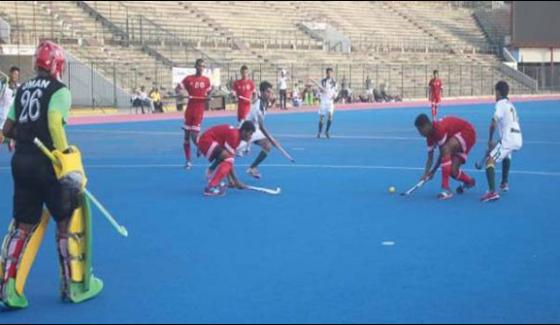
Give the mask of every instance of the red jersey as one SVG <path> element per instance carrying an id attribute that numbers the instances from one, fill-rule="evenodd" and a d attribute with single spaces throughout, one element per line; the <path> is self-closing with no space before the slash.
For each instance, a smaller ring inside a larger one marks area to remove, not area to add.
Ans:
<path id="1" fill-rule="evenodd" d="M 232 155 L 235 155 L 236 149 L 240 146 L 241 140 L 240 133 L 238 129 L 232 126 L 228 125 L 219 125 L 211 128 L 204 132 L 201 136 L 199 142 L 199 147 L 204 154 L 207 155 L 211 154 L 211 152 L 207 152 L 208 150 L 212 151 L 217 144 L 226 150 Z"/>
<path id="2" fill-rule="evenodd" d="M 439 79 L 432 78 L 434 79 L 431 79 L 429 84 L 430 90 L 430 101 L 435 102 L 439 102 L 441 101 L 442 91 L 442 86 L 443 88 L 442 81 Z"/>
<path id="3" fill-rule="evenodd" d="M 185 78 L 181 83 L 188 92 L 189 96 L 202 98 L 206 98 L 212 86 L 209 78 L 205 76 L 190 75 Z M 200 109 L 204 110 L 206 106 L 206 99 L 189 98 L 187 109 Z"/>
<path id="4" fill-rule="evenodd" d="M 474 131 L 474 127 L 468 122 L 464 120 L 458 118 L 452 117 L 446 117 L 441 120 L 434 123 L 434 129 L 432 135 L 427 138 L 428 151 L 432 152 L 435 150 L 435 146 L 441 146 L 445 144 L 448 140 L 454 137 L 463 133 L 468 134 L 469 138 L 476 137 Z M 475 139 L 468 139 L 469 141 L 474 143 Z"/>
<path id="5" fill-rule="evenodd" d="M 238 97 L 241 96 L 250 99 L 252 98 L 252 95 L 255 91 L 255 85 L 253 81 L 251 80 L 245 80 L 242 79 L 234 81 L 232 89 L 235 91 Z M 240 99 L 239 103 L 240 107 L 241 105 L 245 105 L 250 106 L 251 102 L 246 100 Z"/>

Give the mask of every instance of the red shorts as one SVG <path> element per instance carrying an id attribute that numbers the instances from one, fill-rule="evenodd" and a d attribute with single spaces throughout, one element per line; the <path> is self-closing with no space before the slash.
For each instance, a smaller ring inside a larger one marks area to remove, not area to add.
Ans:
<path id="1" fill-rule="evenodd" d="M 453 136 L 460 142 L 462 148 L 462 152 L 455 155 L 461 159 L 463 164 L 467 161 L 469 153 L 474 146 L 476 142 L 476 131 L 471 127 L 467 127 L 459 133 Z"/>
<path id="2" fill-rule="evenodd" d="M 210 136 L 206 135 L 202 135 L 198 140 L 198 148 L 203 155 L 209 160 L 214 160 L 212 156 L 217 147 L 219 147 L 219 144 L 213 140 Z"/>
<path id="3" fill-rule="evenodd" d="M 251 109 L 251 105 L 249 104 L 244 105 L 240 104 L 238 104 L 238 110 L 237 112 L 238 122 L 241 122 L 242 120 L 246 120 L 249 114 Z"/>
<path id="4" fill-rule="evenodd" d="M 185 113 L 185 129 L 189 131 L 200 131 L 204 115 L 204 107 L 200 108 L 201 107 L 187 107 L 187 109 Z"/>

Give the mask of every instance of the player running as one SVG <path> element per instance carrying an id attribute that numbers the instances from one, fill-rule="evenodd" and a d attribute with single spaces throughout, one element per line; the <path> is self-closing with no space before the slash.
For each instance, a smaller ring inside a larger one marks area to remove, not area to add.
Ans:
<path id="1" fill-rule="evenodd" d="M 432 116 L 432 120 L 436 122 L 438 111 L 438 107 L 441 102 L 443 86 L 442 82 L 439 78 L 439 74 L 438 70 L 433 70 L 433 77 L 429 83 L 429 101 L 431 102 Z"/>
<path id="2" fill-rule="evenodd" d="M 334 106 L 334 101 L 336 97 L 337 91 L 337 84 L 334 78 L 332 77 L 333 69 L 329 67 L 326 70 L 326 77 L 321 80 L 320 87 L 320 104 L 319 113 L 320 117 L 318 133 L 316 137 L 320 139 L 324 123 L 324 118 L 326 114 L 327 117 L 327 125 L 325 135 L 328 138 L 330 138 L 330 129 L 332 124 L 335 107 Z"/>
<path id="3" fill-rule="evenodd" d="M 252 100 L 256 97 L 256 89 L 255 85 L 253 81 L 249 79 L 249 70 L 247 66 L 243 65 L 240 70 L 241 74 L 241 79 L 237 80 L 233 83 L 232 90 L 232 94 L 237 98 L 238 102 L 238 122 L 246 120 L 250 112 Z"/>
<path id="4" fill-rule="evenodd" d="M 186 161 L 185 169 L 192 169 L 191 150 L 190 142 L 197 146 L 197 139 L 200 132 L 205 110 L 208 102 L 211 98 L 211 91 L 212 87 L 210 79 L 203 75 L 206 68 L 205 60 L 201 59 L 197 59 L 195 63 L 196 74 L 194 75 L 187 76 L 180 84 L 183 89 L 187 91 L 189 98 L 185 115 L 185 123 L 183 128 L 185 132 L 184 139 L 184 150 Z"/>
<path id="5" fill-rule="evenodd" d="M 488 149 L 489 153 L 486 162 L 486 172 L 489 188 L 488 192 L 481 198 L 482 203 L 499 200 L 500 196 L 495 187 L 495 164 L 502 162 L 502 179 L 500 188 L 503 192 L 507 192 L 509 188 L 508 180 L 511 163 L 512 153 L 521 149 L 523 144 L 523 139 L 517 112 L 515 108 L 508 98 L 509 92 L 509 85 L 504 81 L 499 81 L 495 86 L 496 103 L 495 108 L 495 112 L 489 130 L 490 134 L 489 138 Z M 496 129 L 498 129 L 500 139 L 495 143 L 493 142 L 494 134 Z"/>
<path id="6" fill-rule="evenodd" d="M 92 274 L 91 259 L 91 219 L 88 200 L 84 193 L 85 177 L 80 155 L 76 148 L 68 145 L 64 126 L 68 118 L 71 102 L 70 90 L 60 82 L 66 62 L 61 48 L 52 42 L 44 41 L 37 48 L 34 58 L 37 77 L 23 84 L 18 89 L 3 129 L 3 135 L 16 140 L 16 151 L 12 158 L 12 171 L 14 187 L 14 196 L 13 219 L 2 245 L 0 263 L 0 294 L 1 302 L 5 307 L 16 309 L 28 307 L 28 302 L 23 291 L 31 266 L 40 247 L 51 215 L 57 222 L 56 239 L 61 275 L 61 294 L 63 299 L 75 303 L 79 303 L 97 296 L 103 290 L 103 282 Z M 43 142 L 58 160 L 56 167 L 34 144 L 35 137 Z"/>
<path id="7" fill-rule="evenodd" d="M 441 164 L 442 170 L 442 191 L 438 196 L 439 199 L 444 200 L 452 198 L 454 193 L 450 190 L 449 179 L 451 177 L 463 183 L 457 190 L 458 193 L 475 186 L 475 180 L 460 169 L 461 165 L 465 164 L 469 153 L 476 142 L 476 133 L 474 127 L 468 122 L 458 118 L 452 117 L 445 118 L 433 124 L 426 114 L 421 114 L 416 119 L 415 124 L 420 134 L 427 139 L 428 151 L 428 158 L 425 169 L 423 180 L 431 180 Z M 434 153 L 436 145 L 439 147 L 440 155 L 434 166 Z"/>
<path id="8" fill-rule="evenodd" d="M 198 144 L 200 151 L 216 168 L 211 172 L 207 174 L 209 182 L 204 191 L 204 195 L 209 196 L 221 196 L 225 194 L 227 186 L 224 178 L 228 177 L 231 183 L 230 186 L 240 189 L 245 189 L 246 185 L 240 182 L 237 178 L 234 171 L 234 158 L 239 147 L 242 141 L 248 142 L 255 131 L 255 127 L 253 123 L 249 121 L 244 121 L 239 129 L 228 125 L 220 125 L 210 128 L 201 135 Z"/>

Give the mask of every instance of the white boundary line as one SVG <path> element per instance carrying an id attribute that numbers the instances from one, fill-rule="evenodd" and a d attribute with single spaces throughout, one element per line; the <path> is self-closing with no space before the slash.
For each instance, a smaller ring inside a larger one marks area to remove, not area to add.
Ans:
<path id="1" fill-rule="evenodd" d="M 68 133 L 77 133 L 94 134 L 98 133 L 128 135 L 145 135 L 180 136 L 184 134 L 178 132 L 150 131 L 130 131 L 108 130 L 72 130 Z M 386 140 L 409 141 L 414 141 L 425 142 L 425 139 L 419 136 L 415 137 L 397 136 L 355 135 L 341 135 L 337 136 L 335 135 L 330 137 L 331 139 L 354 140 Z M 316 139 L 316 134 L 275 134 L 276 137 L 283 138 L 308 139 Z M 535 141 L 525 140 L 523 144 L 537 144 L 560 145 L 560 141 L 533 140 Z M 477 142 L 487 142 L 489 139 L 478 139 Z"/>
<path id="2" fill-rule="evenodd" d="M 262 168 L 298 168 L 307 169 L 311 168 L 316 169 L 350 169 L 373 170 L 384 170 L 407 171 L 424 171 L 424 168 L 418 167 L 394 166 L 370 165 L 331 165 L 309 164 L 263 164 Z M 160 169 L 164 168 L 169 169 L 181 169 L 185 166 L 181 164 L 138 164 L 134 165 L 126 164 L 109 164 L 105 165 L 101 164 L 85 164 L 86 169 Z M 560 177 L 560 172 L 540 171 L 518 170 L 511 170 L 511 174 L 542 176 Z M 470 173 L 483 173 L 485 172 L 474 169 L 463 169 Z M 196 164 L 192 167 L 206 168 L 208 165 Z M 249 164 L 238 164 L 237 167 L 249 167 Z M 0 167 L 0 170 L 9 170 L 11 167 Z"/>

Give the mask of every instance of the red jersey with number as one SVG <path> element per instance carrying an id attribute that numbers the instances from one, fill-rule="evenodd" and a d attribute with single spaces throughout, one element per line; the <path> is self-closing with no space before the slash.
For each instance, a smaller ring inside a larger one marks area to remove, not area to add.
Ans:
<path id="1" fill-rule="evenodd" d="M 247 80 L 239 79 L 241 80 L 236 80 L 233 84 L 232 90 L 236 93 L 239 99 L 238 104 L 238 120 L 240 121 L 246 119 L 251 107 L 251 100 L 252 96 L 255 91 L 255 83 L 251 80 Z"/>
<path id="2" fill-rule="evenodd" d="M 204 111 L 206 105 L 206 101 L 205 99 L 211 89 L 211 82 L 209 78 L 205 76 L 190 75 L 185 78 L 182 82 L 183 87 L 186 89 L 190 97 L 196 97 L 194 98 L 190 98 L 188 102 L 187 109 L 194 109 L 198 111 Z"/>

